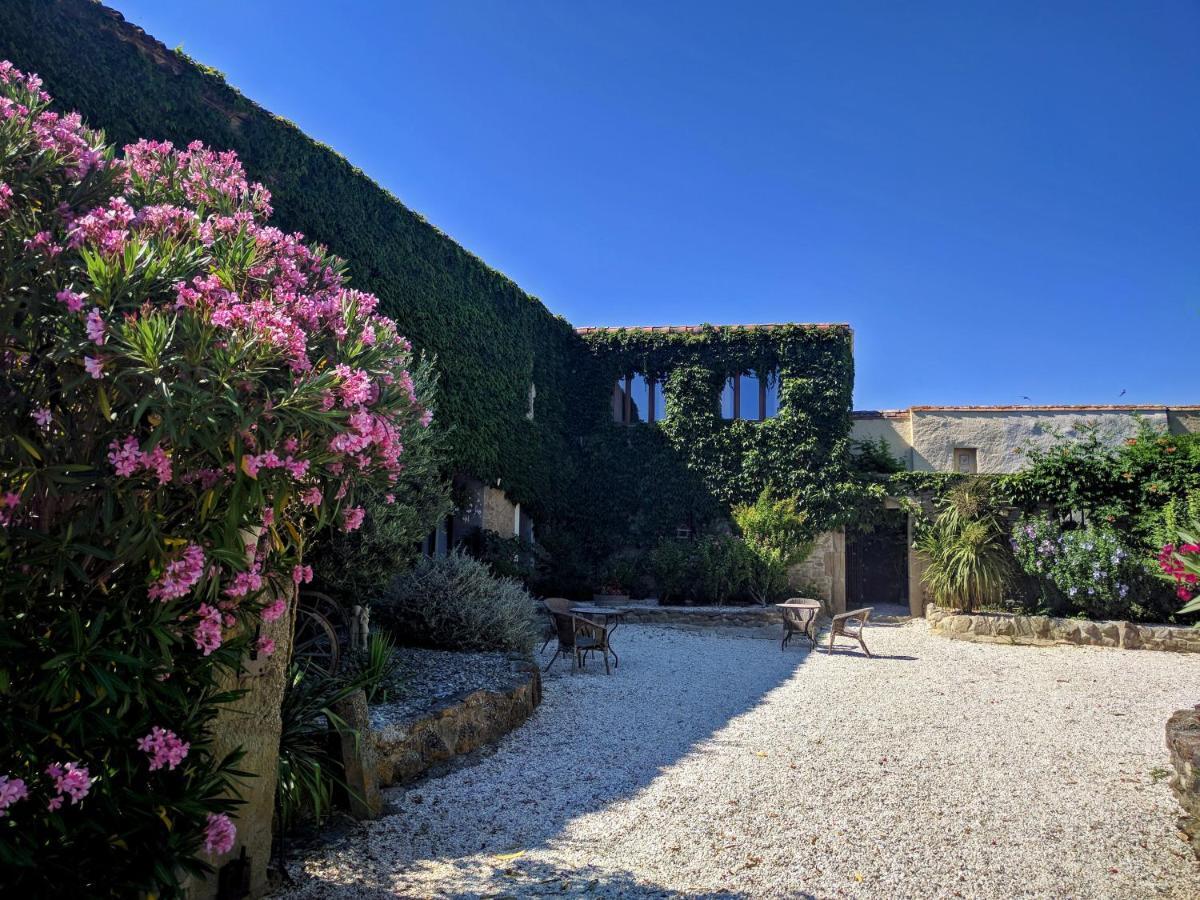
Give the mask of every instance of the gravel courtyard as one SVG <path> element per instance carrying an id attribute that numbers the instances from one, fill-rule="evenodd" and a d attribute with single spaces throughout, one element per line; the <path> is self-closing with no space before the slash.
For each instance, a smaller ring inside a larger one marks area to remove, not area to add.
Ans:
<path id="1" fill-rule="evenodd" d="M 918 622 L 869 628 L 873 661 L 847 649 L 834 655 L 742 636 L 627 625 L 615 635 L 622 665 L 610 678 L 596 662 L 575 676 L 562 661 L 546 680 L 544 703 L 534 717 L 479 762 L 390 795 L 393 812 L 292 865 L 296 897 L 517 897 L 571 894 L 610 897 L 1199 897 L 1200 871 L 1174 830 L 1177 809 L 1164 778 L 1163 726 L 1170 712 L 1198 701 L 1200 659 L 1177 654 L 1067 647 L 1034 648 L 971 644 L 934 637 Z"/>

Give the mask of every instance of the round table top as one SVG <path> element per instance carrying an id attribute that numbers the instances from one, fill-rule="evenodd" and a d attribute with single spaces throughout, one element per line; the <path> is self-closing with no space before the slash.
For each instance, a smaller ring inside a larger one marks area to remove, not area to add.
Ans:
<path id="1" fill-rule="evenodd" d="M 588 604 L 581 604 L 571 607 L 571 611 L 585 615 L 602 616 L 622 615 L 628 612 L 628 608 L 624 607 L 620 607 L 600 606 Z"/>
<path id="2" fill-rule="evenodd" d="M 790 600 L 786 602 L 777 604 L 776 605 L 781 607 L 807 609 L 820 609 L 821 605 L 818 601 L 803 599 L 805 600 Z"/>

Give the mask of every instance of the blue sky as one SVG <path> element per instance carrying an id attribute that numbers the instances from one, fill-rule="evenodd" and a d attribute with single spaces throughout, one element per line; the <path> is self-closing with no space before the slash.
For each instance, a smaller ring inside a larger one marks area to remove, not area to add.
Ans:
<path id="1" fill-rule="evenodd" d="M 926 404 L 1200 402 L 1196 357 L 1200 320 L 1200 7 L 1191 2 L 1088 3 L 544 2 L 290 2 L 106 0 L 157 38 L 221 70 L 243 92 L 338 150 L 451 236 L 577 325 L 845 320 L 856 329 L 857 408 Z"/>

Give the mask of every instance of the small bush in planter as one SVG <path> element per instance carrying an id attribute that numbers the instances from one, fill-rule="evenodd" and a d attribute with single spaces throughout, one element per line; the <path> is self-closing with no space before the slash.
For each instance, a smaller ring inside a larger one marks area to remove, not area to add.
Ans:
<path id="1" fill-rule="evenodd" d="M 401 640 L 436 648 L 452 650 L 498 650 L 529 653 L 541 631 L 542 621 L 535 600 L 516 579 L 496 577 L 484 563 L 457 550 L 445 557 L 424 559 L 410 572 L 396 580 L 384 594 L 376 609 L 380 617 Z"/>

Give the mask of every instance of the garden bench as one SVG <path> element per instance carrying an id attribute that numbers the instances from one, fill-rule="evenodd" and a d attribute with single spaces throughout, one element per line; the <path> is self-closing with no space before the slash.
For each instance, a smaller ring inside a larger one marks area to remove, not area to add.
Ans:
<path id="1" fill-rule="evenodd" d="M 857 640 L 866 655 L 871 658 L 871 654 L 863 638 L 863 631 L 874 608 L 868 607 L 838 614 L 832 617 L 829 642 L 829 653 L 833 653 L 835 637 L 842 636 Z"/>

